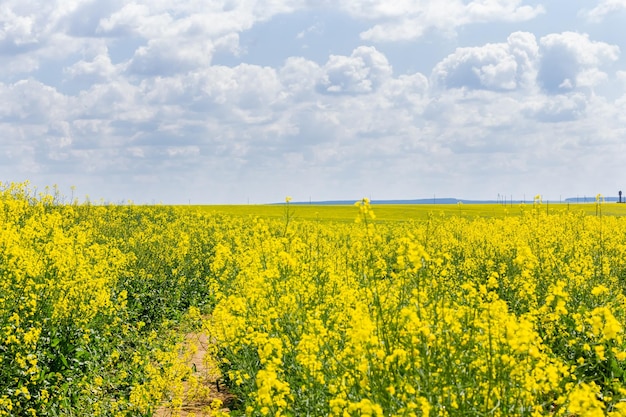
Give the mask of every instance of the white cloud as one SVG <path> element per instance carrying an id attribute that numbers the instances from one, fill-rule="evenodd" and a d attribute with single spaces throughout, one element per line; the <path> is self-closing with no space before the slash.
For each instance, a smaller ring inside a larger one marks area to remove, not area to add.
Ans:
<path id="1" fill-rule="evenodd" d="M 324 76 L 324 70 L 316 63 L 302 57 L 289 57 L 280 69 L 279 73 L 280 79 L 288 94 L 301 98 L 305 100 L 309 98 L 309 94 L 313 91 L 315 87 Z"/>
<path id="2" fill-rule="evenodd" d="M 110 79 L 119 72 L 118 71 L 117 66 L 113 65 L 107 52 L 105 50 L 104 53 L 98 54 L 89 61 L 81 60 L 73 64 L 63 71 L 72 78 L 86 78 L 92 82 L 102 82 Z"/>
<path id="3" fill-rule="evenodd" d="M 67 106 L 67 98 L 53 88 L 35 80 L 29 79 L 27 80 L 22 80 L 10 85 L 6 85 L 0 84 L 0 122 L 14 122 L 28 124 L 44 123 L 54 120 L 63 120 L 66 116 L 64 111 Z"/>
<path id="4" fill-rule="evenodd" d="M 31 16 L 17 16 L 11 9 L 3 8 L 0 11 L 0 22 L 1 26 L 0 33 L 0 50 L 4 51 L 8 51 L 12 49 L 17 51 L 27 49 L 30 45 L 37 44 L 38 40 L 33 27 L 35 23 Z"/>
<path id="5" fill-rule="evenodd" d="M 147 39 L 166 36 L 172 33 L 173 29 L 172 24 L 174 20 L 166 10 L 160 10 L 157 1 L 151 5 L 138 2 L 134 2 L 124 5 L 109 15 L 101 16 L 95 29 L 96 34 L 101 35 L 121 37 L 128 36 L 138 36 Z"/>
<path id="6" fill-rule="evenodd" d="M 560 93 L 570 91 L 580 87 L 593 87 L 606 78 L 606 74 L 600 70 L 601 67 L 618 60 L 620 50 L 618 46 L 596 41 L 591 41 L 588 35 L 570 32 L 546 35 L 540 39 L 540 57 L 538 75 L 538 83 L 546 91 L 552 93 Z"/>
<path id="7" fill-rule="evenodd" d="M 168 147 L 166 150 L 167 155 L 171 157 L 186 158 L 193 156 L 197 156 L 200 154 L 200 150 L 198 146 L 175 146 L 173 147 Z"/>
<path id="8" fill-rule="evenodd" d="M 506 43 L 487 44 L 479 47 L 459 48 L 435 66 L 432 75 L 436 84 L 448 88 L 465 88 L 509 91 L 521 88 L 533 89 L 536 84 L 548 93 L 565 93 L 587 87 L 592 88 L 607 80 L 608 76 L 602 69 L 618 59 L 620 50 L 618 46 L 590 40 L 588 35 L 571 32 L 549 34 L 541 38 L 538 43 L 533 34 L 525 32 L 515 32 L 509 36 Z"/>
<path id="9" fill-rule="evenodd" d="M 225 11 L 218 5 L 214 4 L 198 10 L 188 10 L 189 2 L 178 2 L 168 5 L 150 2 L 128 4 L 109 16 L 101 19 L 97 27 L 96 33 L 114 37 L 131 36 L 138 36 L 145 39 L 172 38 L 176 37 L 189 38 L 216 38 L 248 29 L 257 21 L 263 20 L 250 9 L 243 7 L 246 3 L 241 3 L 235 8 Z"/>
<path id="10" fill-rule="evenodd" d="M 460 48 L 436 65 L 432 75 L 436 83 L 444 87 L 453 88 L 458 88 L 462 87 L 495 90 L 514 90 L 520 87 L 528 86 L 531 81 L 537 56 L 537 44 L 533 34 L 522 32 L 517 32 L 510 35 L 506 43 L 488 44 L 480 47 Z"/>
<path id="11" fill-rule="evenodd" d="M 169 13 L 165 12 L 160 12 L 154 13 L 147 4 L 139 4 L 134 2 L 125 5 L 119 10 L 107 17 L 101 19 L 95 32 L 115 36 L 138 35 L 148 39 L 161 36 L 165 33 L 172 30 L 172 25 L 173 20 Z"/>
<path id="12" fill-rule="evenodd" d="M 386 57 L 373 47 L 362 46 L 355 49 L 349 57 L 345 56 L 331 55 L 324 68 L 326 72 L 324 79 L 320 81 L 319 87 L 321 91 L 333 94 L 348 94 L 355 93 L 359 94 L 370 93 L 377 89 L 392 73 L 392 69 Z"/>
<path id="13" fill-rule="evenodd" d="M 125 80 L 121 79 L 118 80 L 99 84 L 95 84 L 87 90 L 83 90 L 77 95 L 71 98 L 72 105 L 68 109 L 74 118 L 79 119 L 101 119 L 109 121 L 114 121 L 118 119 L 127 119 L 133 117 L 133 115 L 143 112 L 142 102 L 140 98 L 140 91 L 137 87 Z"/>
<path id="14" fill-rule="evenodd" d="M 524 21 L 532 19 L 545 12 L 545 9 L 540 5 L 534 7 L 529 5 L 523 5 L 523 0 L 477 0 L 471 2 L 465 6 L 465 10 L 470 17 L 471 22 L 507 21 L 512 22 Z"/>
<path id="15" fill-rule="evenodd" d="M 151 76 L 164 75 L 168 75 L 178 72 L 186 72 L 196 68 L 210 65 L 214 49 L 213 44 L 209 41 L 199 41 L 193 44 L 181 44 L 180 40 L 176 39 L 151 39 L 148 44 L 137 49 L 128 67 L 131 72 L 135 74 Z"/>
<path id="16" fill-rule="evenodd" d="M 54 0 L 44 3 L 34 0 L 6 0 L 0 8 L 0 54 L 17 56 L 8 65 L 4 65 L 0 72 L 10 75 L 36 71 L 42 62 L 61 61 L 90 47 L 95 43 L 109 46 L 124 47 L 115 43 L 120 39 L 130 39 L 140 44 L 129 64 L 131 70 L 139 74 L 154 75 L 162 71 L 171 73 L 205 67 L 210 64 L 214 51 L 225 50 L 235 54 L 239 53 L 239 33 L 249 29 L 256 23 L 267 20 L 280 13 L 289 13 L 304 5 L 299 1 L 224 0 L 203 4 L 201 8 L 193 1 L 137 0 L 133 1 L 98 2 L 91 0 Z M 92 71 L 88 59 L 83 62 L 70 64 L 69 75 Z M 92 61 L 91 66 L 100 66 L 107 57 L 98 58 L 101 62 Z M 18 56 L 28 54 L 26 58 Z"/>
<path id="17" fill-rule="evenodd" d="M 585 94 L 579 93 L 572 93 L 568 94 L 561 94 L 547 97 L 543 96 L 539 96 L 527 101 L 522 110 L 525 115 L 543 122 L 558 122 L 578 120 L 584 117 L 588 106 L 588 98 Z"/>
<path id="18" fill-rule="evenodd" d="M 58 35 L 64 31 L 63 23 L 65 19 L 72 15 L 79 6 L 89 2 L 88 0 L 82 1 L 69 1 L 55 0 L 44 2 L 33 0 L 4 0 L 0 9 L 0 53 L 24 53 L 46 48 L 58 47 L 57 54 L 64 53 L 67 49 L 67 45 L 57 44 L 63 37 Z"/>
<path id="19" fill-rule="evenodd" d="M 323 33 L 324 31 L 324 25 L 322 22 L 318 22 L 299 32 L 296 36 L 297 39 L 302 39 L 310 35 L 310 34 L 319 35 Z"/>
<path id="20" fill-rule="evenodd" d="M 542 6 L 534 6 L 524 5 L 522 0 L 475 0 L 468 3 L 461 0 L 455 0 L 443 2 L 432 0 L 408 0 L 393 2 L 378 0 L 342 1 L 341 6 L 350 14 L 359 18 L 382 21 L 361 34 L 362 39 L 380 42 L 417 39 L 430 29 L 435 29 L 448 33 L 454 33 L 455 28 L 469 24 L 502 21 L 513 22 L 529 20 L 546 11 Z"/>
<path id="21" fill-rule="evenodd" d="M 430 85 L 428 79 L 421 73 L 406 75 L 402 75 L 397 78 L 392 78 L 386 82 L 381 92 L 388 102 L 399 112 L 406 111 L 412 114 L 421 114 L 426 103 L 427 104 Z"/>
<path id="22" fill-rule="evenodd" d="M 583 9 L 579 14 L 586 17 L 589 21 L 596 22 L 596 23 L 602 21 L 606 16 L 619 11 L 626 9 L 626 0 L 600 0 L 597 6 L 589 10 Z"/>

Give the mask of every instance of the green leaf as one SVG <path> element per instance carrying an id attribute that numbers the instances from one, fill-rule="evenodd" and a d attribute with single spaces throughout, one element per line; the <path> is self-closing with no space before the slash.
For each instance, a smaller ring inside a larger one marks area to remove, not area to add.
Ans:
<path id="1" fill-rule="evenodd" d="M 66 357 L 61 353 L 59 353 L 60 358 L 63 364 L 66 368 L 70 368 L 69 367 Z"/>

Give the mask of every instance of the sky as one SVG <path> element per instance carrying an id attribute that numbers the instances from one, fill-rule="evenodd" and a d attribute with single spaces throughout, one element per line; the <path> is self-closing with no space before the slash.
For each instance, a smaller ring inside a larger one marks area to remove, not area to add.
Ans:
<path id="1" fill-rule="evenodd" d="M 626 0 L 180 0 L 1 0 L 0 5 L 0 181 L 4 183 L 29 181 L 36 189 L 56 185 L 62 194 L 92 201 L 179 204 L 256 204 L 282 201 L 289 195 L 296 201 L 346 200 L 367 197 L 374 200 L 452 197 L 465 199 L 530 198 L 538 193 L 549 201 L 579 196 L 616 196 L 626 182 Z"/>

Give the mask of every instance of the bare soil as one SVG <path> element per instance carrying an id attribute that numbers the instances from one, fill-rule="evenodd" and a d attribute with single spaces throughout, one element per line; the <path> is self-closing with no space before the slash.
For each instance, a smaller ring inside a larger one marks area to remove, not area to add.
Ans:
<path id="1" fill-rule="evenodd" d="M 207 360 L 206 356 L 210 341 L 206 334 L 202 333 L 191 333 L 186 335 L 185 340 L 185 344 L 194 354 L 187 360 L 187 365 L 191 368 L 193 373 L 200 381 L 201 389 L 190 386 L 189 382 L 185 381 L 185 392 L 182 409 L 173 409 L 163 406 L 159 408 L 154 412 L 154 417 L 176 417 L 174 416 L 186 417 L 191 415 L 197 417 L 207 417 L 212 416 L 210 409 L 212 402 L 216 399 L 220 400 L 223 405 L 220 411 L 228 411 L 228 407 L 233 401 L 233 396 L 228 393 L 225 386 L 219 382 L 221 377 L 219 370 L 214 367 L 209 365 L 212 361 Z"/>

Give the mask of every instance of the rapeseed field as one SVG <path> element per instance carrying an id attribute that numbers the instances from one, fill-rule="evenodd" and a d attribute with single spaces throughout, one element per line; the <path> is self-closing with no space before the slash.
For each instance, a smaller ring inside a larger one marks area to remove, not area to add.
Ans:
<path id="1" fill-rule="evenodd" d="M 110 206 L 63 201 L 53 190 L 37 195 L 24 184 L 3 185 L 0 195 L 0 271 L 0 416 L 151 416 L 165 403 L 170 415 L 187 415 L 184 404 L 190 395 L 202 396 L 207 406 L 195 415 L 284 416 L 626 416 L 626 262 L 626 221 L 616 204 L 603 203 L 599 195 L 595 206 L 548 208 L 538 197 L 533 203 L 504 208 L 497 216 L 468 214 L 470 208 L 454 207 L 454 213 L 431 210 L 420 217 L 395 218 L 364 199 L 351 208 L 351 219 L 305 214 L 303 207 L 287 204 L 251 213 L 185 207 Z M 227 410 L 186 364 L 181 336 L 193 330 L 209 336 L 208 358 L 222 373 L 216 385 L 233 397 Z"/>

